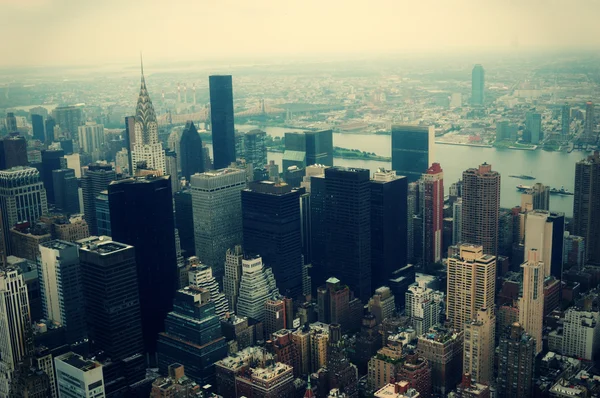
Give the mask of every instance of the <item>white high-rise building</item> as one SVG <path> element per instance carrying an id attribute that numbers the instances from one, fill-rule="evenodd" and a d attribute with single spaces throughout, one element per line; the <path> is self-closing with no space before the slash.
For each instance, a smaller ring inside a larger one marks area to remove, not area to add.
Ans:
<path id="1" fill-rule="evenodd" d="M 159 171 L 164 175 L 166 174 L 165 154 L 161 143 L 158 137 L 158 125 L 155 111 L 147 90 L 142 65 L 142 72 L 140 92 L 137 103 L 135 121 L 135 142 L 131 153 L 132 163 L 131 175 L 135 175 L 138 163 L 143 162 L 146 164 L 146 168 Z"/>
<path id="2" fill-rule="evenodd" d="M 224 294 L 219 291 L 219 286 L 216 280 L 213 276 L 211 267 L 208 266 L 201 263 L 197 257 L 191 257 L 188 261 L 191 266 L 188 272 L 189 281 L 189 285 L 207 290 L 210 292 L 210 298 L 215 304 L 215 312 L 220 318 L 224 318 L 229 311 L 228 303 Z"/>
<path id="3" fill-rule="evenodd" d="M 105 398 L 105 390 L 102 365 L 98 362 L 85 359 L 79 355 L 72 352 L 67 353 L 54 358 L 59 398 Z"/>
<path id="4" fill-rule="evenodd" d="M 544 263 L 540 261 L 538 251 L 533 249 L 527 253 L 528 259 L 520 266 L 523 270 L 523 284 L 522 295 L 519 300 L 519 323 L 527 333 L 535 339 L 536 343 L 536 353 L 540 353 L 543 347 L 542 340 L 544 309 Z"/>
<path id="5" fill-rule="evenodd" d="M 271 269 L 264 267 L 261 256 L 242 260 L 242 273 L 237 308 L 237 314 L 260 321 L 264 321 L 265 313 L 265 303 L 267 299 L 278 296 L 279 292 L 277 288 L 275 279 Z"/>
<path id="6" fill-rule="evenodd" d="M 102 146 L 105 142 L 104 126 L 102 124 L 98 124 L 94 122 L 88 122 L 84 125 L 78 127 L 79 145 L 82 151 L 91 155 L 98 154 Z"/>
<path id="7" fill-rule="evenodd" d="M 538 251 L 538 261 L 541 261 L 544 265 L 544 275 L 546 276 L 550 275 L 552 247 L 552 228 L 553 224 L 548 221 L 549 212 L 541 210 L 535 210 L 528 212 L 527 211 L 525 225 L 525 253 L 529 253 L 532 249 Z M 526 328 L 525 330 L 531 334 Z"/>
<path id="8" fill-rule="evenodd" d="M 444 306 L 444 293 L 415 283 L 410 286 L 405 294 L 406 301 L 405 310 L 407 316 L 411 318 L 412 325 L 418 337 L 429 331 L 429 329 L 440 324 L 440 316 Z"/>
<path id="9" fill-rule="evenodd" d="M 4 396 L 8 397 L 10 381 L 14 370 L 19 363 L 33 348 L 29 344 L 26 339 L 25 333 L 27 325 L 31 323 L 27 288 L 18 266 L 7 266 L 0 269 L 0 350 L 1 354 L 0 359 L 0 396 Z"/>
<path id="10" fill-rule="evenodd" d="M 565 313 L 563 327 L 564 331 L 563 338 L 562 354 L 567 356 L 585 359 L 586 360 L 592 360 L 594 356 L 600 349 L 600 316 L 598 311 L 586 311 L 581 309 L 570 307 Z"/>
<path id="11" fill-rule="evenodd" d="M 238 245 L 242 245 L 243 237 L 241 192 L 246 186 L 246 174 L 245 170 L 227 168 L 191 175 L 191 187 L 196 255 L 203 263 L 211 267 L 216 278 L 220 280 L 224 274 L 224 264 L 227 250 Z"/>
<path id="12" fill-rule="evenodd" d="M 244 257 L 242 247 L 238 244 L 235 248 L 227 250 L 225 262 L 225 272 L 223 280 L 223 291 L 228 302 L 230 308 L 232 312 L 237 312 L 237 302 L 239 294 L 240 283 L 242 274 L 242 261 Z"/>

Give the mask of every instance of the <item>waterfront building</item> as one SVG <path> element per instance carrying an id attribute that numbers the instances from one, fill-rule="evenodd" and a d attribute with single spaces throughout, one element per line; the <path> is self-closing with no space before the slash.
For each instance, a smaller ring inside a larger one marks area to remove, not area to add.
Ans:
<path id="1" fill-rule="evenodd" d="M 399 175 L 406 176 L 409 183 L 416 182 L 433 162 L 433 155 L 435 135 L 435 131 L 433 126 L 392 125 L 392 169 Z"/>
<path id="2" fill-rule="evenodd" d="M 595 125 L 594 104 L 589 100 L 586 104 L 585 116 L 584 133 L 584 137 L 587 142 L 594 142 L 595 140 L 594 133 Z"/>
<path id="3" fill-rule="evenodd" d="M 477 63 L 472 70 L 472 76 L 471 99 L 471 105 L 476 106 L 480 106 L 484 105 L 485 97 L 485 72 L 483 66 Z"/>

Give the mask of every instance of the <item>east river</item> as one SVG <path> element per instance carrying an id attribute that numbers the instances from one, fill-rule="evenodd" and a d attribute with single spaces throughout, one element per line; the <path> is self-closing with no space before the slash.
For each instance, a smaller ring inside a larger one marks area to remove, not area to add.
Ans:
<path id="1" fill-rule="evenodd" d="M 520 204 L 520 194 L 514 187 L 519 184 L 530 185 L 536 182 L 558 188 L 562 186 L 573 193 L 574 187 L 575 163 L 589 154 L 575 151 L 570 154 L 562 152 L 528 151 L 437 144 L 434 151 L 434 160 L 440 163 L 444 171 L 444 184 L 447 191 L 451 183 L 456 182 L 464 170 L 475 167 L 484 162 L 490 163 L 493 169 L 501 173 L 501 206 L 507 208 Z M 376 153 L 383 156 L 391 156 L 391 135 L 336 134 L 332 135 L 334 146 Z M 390 162 L 334 158 L 334 165 L 369 169 L 373 172 L 380 168 L 391 168 Z M 564 212 L 568 217 L 572 216 L 573 196 L 552 195 L 550 201 L 550 210 Z M 301 130 L 279 127 L 260 127 L 264 131 L 269 135 L 283 137 L 285 132 Z M 269 152 L 268 157 L 281 167 L 283 153 Z M 536 180 L 519 180 L 508 176 L 522 174 L 535 176 Z M 236 129 L 244 132 L 258 127 L 253 125 L 236 125 Z"/>

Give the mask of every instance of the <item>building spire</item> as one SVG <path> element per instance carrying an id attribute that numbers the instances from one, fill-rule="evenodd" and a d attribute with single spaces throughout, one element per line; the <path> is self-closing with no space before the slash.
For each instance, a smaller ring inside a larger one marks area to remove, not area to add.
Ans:
<path id="1" fill-rule="evenodd" d="M 141 72 L 141 77 L 143 81 L 144 79 L 144 75 L 143 64 L 143 60 L 142 53 L 140 50 L 140 56 Z"/>

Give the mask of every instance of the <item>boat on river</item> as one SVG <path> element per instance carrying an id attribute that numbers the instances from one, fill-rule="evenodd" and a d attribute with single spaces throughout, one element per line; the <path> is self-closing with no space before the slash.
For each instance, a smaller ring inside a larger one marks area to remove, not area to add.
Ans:
<path id="1" fill-rule="evenodd" d="M 535 180 L 536 178 L 536 177 L 528 175 L 509 175 L 509 177 L 518 179 L 529 180 Z"/>
<path id="2" fill-rule="evenodd" d="M 550 194 L 559 195 L 567 195 L 571 196 L 575 194 L 574 193 L 569 191 L 569 190 L 564 188 L 562 185 L 560 189 L 555 188 L 551 188 L 549 191 Z"/>
<path id="3" fill-rule="evenodd" d="M 523 192 L 529 189 L 531 189 L 531 186 L 527 186 L 522 184 L 520 184 L 516 186 L 517 190 L 521 192 Z"/>

